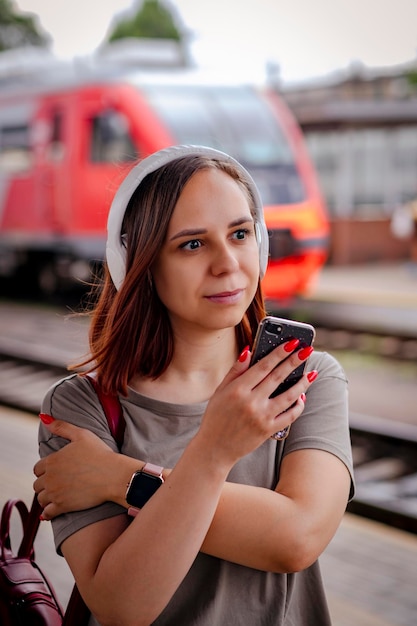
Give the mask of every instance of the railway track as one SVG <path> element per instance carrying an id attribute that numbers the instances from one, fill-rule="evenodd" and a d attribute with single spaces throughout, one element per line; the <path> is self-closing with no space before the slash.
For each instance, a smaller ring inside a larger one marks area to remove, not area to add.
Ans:
<path id="1" fill-rule="evenodd" d="M 22 357 L 15 355 L 0 353 L 0 404 L 31 413 L 38 414 L 42 400 L 48 388 L 58 380 L 70 373 L 63 367 L 51 365 L 44 361 L 40 361 L 35 358 L 26 357 Z"/>
<path id="2" fill-rule="evenodd" d="M 399 423 L 390 423 L 384 420 L 357 414 L 351 414 L 350 421 L 357 494 L 355 498 L 349 505 L 348 510 L 353 513 L 417 534 L 417 426 Z M 61 377 L 68 373 L 64 367 L 48 363 L 48 357 L 42 358 L 8 354 L 0 354 L 0 404 L 37 414 L 43 397 L 48 387 Z"/>
<path id="3" fill-rule="evenodd" d="M 391 423 L 378 418 L 356 414 L 350 414 L 350 425 L 356 485 L 356 496 L 347 508 L 351 512 L 381 522 L 393 527 L 417 534 L 417 426 L 395 422 Z"/>

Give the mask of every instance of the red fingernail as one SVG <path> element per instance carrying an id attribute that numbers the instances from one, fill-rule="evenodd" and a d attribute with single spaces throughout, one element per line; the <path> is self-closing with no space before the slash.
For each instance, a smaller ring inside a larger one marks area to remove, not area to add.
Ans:
<path id="1" fill-rule="evenodd" d="M 300 397 L 301 397 L 301 399 L 303 402 L 304 404 L 306 401 L 306 394 L 304 393 L 302 393 Z"/>
<path id="2" fill-rule="evenodd" d="M 304 360 L 306 359 L 311 355 L 314 350 L 315 349 L 311 346 L 307 346 L 303 348 L 298 352 L 298 356 L 300 360 Z"/>
<path id="3" fill-rule="evenodd" d="M 246 346 L 241 353 L 238 359 L 241 363 L 245 362 L 246 359 L 248 355 L 249 351 L 249 346 Z"/>
<path id="4" fill-rule="evenodd" d="M 314 381 L 317 377 L 318 375 L 318 371 L 316 370 L 312 370 L 307 374 L 307 378 L 310 383 Z"/>
<path id="5" fill-rule="evenodd" d="M 39 521 L 45 521 L 45 519 L 43 515 L 40 515 L 39 519 L 41 520 Z"/>
<path id="6" fill-rule="evenodd" d="M 44 413 L 40 413 L 39 416 L 41 420 L 44 424 L 51 424 L 54 420 L 54 418 L 53 417 L 49 415 Z"/>
<path id="7" fill-rule="evenodd" d="M 284 346 L 284 350 L 289 353 L 294 351 L 296 349 L 300 342 L 300 340 L 296 338 L 289 340 Z"/>

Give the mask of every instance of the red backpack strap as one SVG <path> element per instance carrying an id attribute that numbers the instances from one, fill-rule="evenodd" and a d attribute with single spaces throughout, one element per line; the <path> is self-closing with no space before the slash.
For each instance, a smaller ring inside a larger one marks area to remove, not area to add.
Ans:
<path id="1" fill-rule="evenodd" d="M 15 509 L 19 512 L 23 529 L 28 528 L 28 523 L 29 513 L 26 504 L 20 499 L 14 498 L 8 500 L 5 504 L 2 511 L 0 523 L 0 561 L 4 561 L 15 558 L 15 556 L 12 550 L 10 533 L 11 521 L 11 516 Z M 40 505 L 36 505 L 38 506 L 39 515 L 30 523 L 29 534 L 27 541 L 24 547 L 20 546 L 18 556 L 24 558 L 33 558 L 33 544 L 39 524 L 39 517 L 41 509 Z M 22 544 L 25 539 L 26 533 L 24 533 Z"/>
<path id="2" fill-rule="evenodd" d="M 19 557 L 34 559 L 34 542 L 40 523 L 40 519 L 43 509 L 39 503 L 37 497 L 35 493 L 31 507 L 23 523 L 24 525 L 24 532 L 18 554 Z M 20 511 L 21 517 L 23 513 Z"/>
<path id="3" fill-rule="evenodd" d="M 94 374 L 91 374 L 86 376 L 95 390 L 107 419 L 110 430 L 120 449 L 121 448 L 124 436 L 125 424 L 121 405 L 117 396 L 108 395 L 103 392 L 98 384 Z M 91 614 L 83 600 L 76 585 L 74 585 L 68 604 L 62 624 L 62 626 L 87 626 Z"/>
<path id="4" fill-rule="evenodd" d="M 112 434 L 117 443 L 119 448 L 122 446 L 124 437 L 125 425 L 122 408 L 118 397 L 104 393 L 100 387 L 93 373 L 86 376 L 92 385 L 98 397 L 106 416 L 109 427 Z"/>

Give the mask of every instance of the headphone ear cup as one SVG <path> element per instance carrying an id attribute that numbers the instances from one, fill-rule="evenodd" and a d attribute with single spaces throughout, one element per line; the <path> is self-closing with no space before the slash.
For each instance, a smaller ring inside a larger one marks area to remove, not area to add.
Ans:
<path id="1" fill-rule="evenodd" d="M 264 221 L 262 220 L 261 222 L 255 221 L 255 234 L 258 245 L 259 250 L 260 272 L 260 276 L 262 279 L 265 274 L 267 268 L 269 253 L 269 235 Z"/>
<path id="2" fill-rule="evenodd" d="M 106 248 L 106 259 L 108 268 L 114 284 L 117 290 L 119 290 L 122 284 L 125 277 L 126 255 L 124 249 L 116 250 L 108 245 Z"/>

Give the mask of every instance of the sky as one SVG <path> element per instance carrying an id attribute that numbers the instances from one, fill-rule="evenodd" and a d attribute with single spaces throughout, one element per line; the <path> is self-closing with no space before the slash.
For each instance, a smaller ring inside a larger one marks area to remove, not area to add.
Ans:
<path id="1" fill-rule="evenodd" d="M 198 66 L 221 72 L 237 72 L 254 80 L 262 80 L 265 76 L 266 63 L 278 64 L 282 83 L 295 83 L 323 77 L 331 73 L 346 69 L 352 64 L 360 62 L 370 68 L 388 67 L 417 60 L 417 0 L 296 0 L 182 0 L 168 0 L 164 3 L 174 8 L 191 37 L 192 56 Z M 102 43 L 115 15 L 137 6 L 137 0 L 23 0 L 13 0 L 20 10 L 38 15 L 41 25 L 53 39 L 52 51 L 60 58 L 67 59 L 89 55 Z"/>

